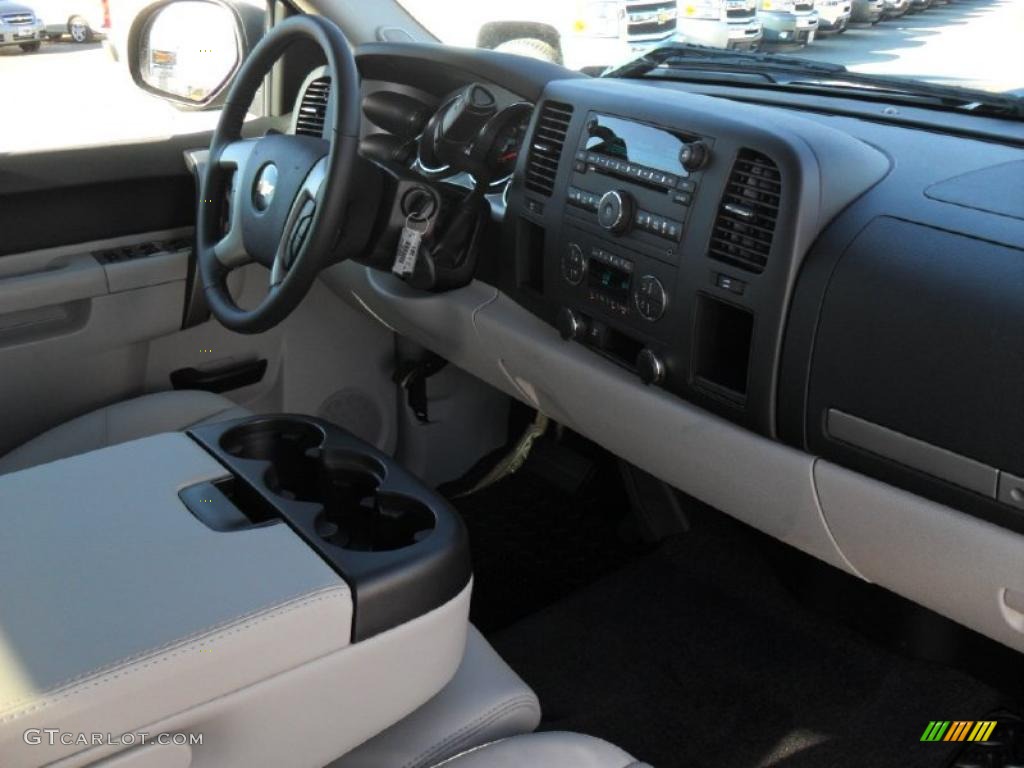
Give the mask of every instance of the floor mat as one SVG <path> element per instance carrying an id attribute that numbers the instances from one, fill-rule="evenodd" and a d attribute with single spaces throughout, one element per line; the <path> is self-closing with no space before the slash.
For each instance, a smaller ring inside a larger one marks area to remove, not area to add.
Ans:
<path id="1" fill-rule="evenodd" d="M 949 757 L 948 744 L 919 742 L 930 720 L 978 719 L 1002 703 L 994 691 L 960 672 L 898 656 L 799 606 L 780 585 L 754 546 L 728 532 L 697 530 L 666 543 L 656 552 L 551 607 L 491 636 L 496 648 L 538 693 L 545 715 L 541 729 L 578 731 L 604 737 L 658 768 L 757 768 L 764 766 L 831 768 L 940 768 Z"/>
<path id="2" fill-rule="evenodd" d="M 474 589 L 471 620 L 485 633 L 500 629 L 555 602 L 651 550 L 650 546 L 641 543 L 630 527 L 629 503 L 614 459 L 598 453 L 590 479 L 576 493 L 568 493 L 532 469 L 529 463 L 518 473 L 480 492 L 453 501 L 468 527 L 474 570 Z"/>

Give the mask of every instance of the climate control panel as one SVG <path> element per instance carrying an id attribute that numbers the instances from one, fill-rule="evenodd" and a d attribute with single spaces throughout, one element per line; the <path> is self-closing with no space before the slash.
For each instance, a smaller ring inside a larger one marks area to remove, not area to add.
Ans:
<path id="1" fill-rule="evenodd" d="M 645 254 L 627 249 L 621 244 L 574 227 L 567 221 L 564 238 L 559 247 L 558 286 L 552 297 L 564 305 L 585 308 L 589 311 L 649 332 L 663 320 L 670 305 L 670 294 L 676 278 L 676 270 Z"/>

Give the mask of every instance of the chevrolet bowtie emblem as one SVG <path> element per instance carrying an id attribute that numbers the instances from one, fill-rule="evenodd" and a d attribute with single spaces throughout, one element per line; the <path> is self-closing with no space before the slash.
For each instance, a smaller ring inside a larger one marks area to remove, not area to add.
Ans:
<path id="1" fill-rule="evenodd" d="M 278 178 L 278 172 L 276 166 L 271 163 L 265 166 L 259 173 L 256 180 L 253 192 L 253 203 L 255 208 L 259 211 L 265 211 L 270 206 L 276 189 Z"/>

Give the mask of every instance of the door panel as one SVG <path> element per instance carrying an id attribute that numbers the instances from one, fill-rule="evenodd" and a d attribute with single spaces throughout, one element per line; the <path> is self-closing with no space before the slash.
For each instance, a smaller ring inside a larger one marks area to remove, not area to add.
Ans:
<path id="1" fill-rule="evenodd" d="M 318 283 L 297 311 L 279 327 L 255 337 L 231 333 L 211 319 L 182 331 L 185 303 L 194 269 L 188 247 L 175 247 L 175 241 L 191 239 L 196 198 L 195 183 L 185 164 L 183 151 L 208 145 L 209 137 L 200 135 L 139 144 L 0 157 L 0 322 L 0 455 L 51 427 L 103 405 L 146 393 L 171 389 L 170 373 L 180 369 L 218 370 L 236 364 L 266 359 L 268 371 L 259 383 L 225 394 L 236 402 L 262 412 L 290 411 L 321 414 L 342 422 L 386 450 L 393 450 L 397 436 L 396 398 L 393 383 L 393 337 L 391 331 L 355 309 Z M 232 275 L 231 291 L 242 306 L 253 306 L 263 298 L 268 284 L 268 270 L 252 264 Z M 107 251 L 157 243 L 152 253 L 126 259 Z M 253 120 L 245 133 L 258 133 L 275 124 L 269 120 Z"/>
<path id="2" fill-rule="evenodd" d="M 171 371 L 186 367 L 209 368 L 241 360 L 266 359 L 270 373 L 261 383 L 228 395 L 243 403 L 271 390 L 280 367 L 280 334 L 242 338 L 208 321 L 188 334 L 186 343 L 172 345 L 157 342 L 180 335 L 191 266 L 191 241 L 196 201 L 195 182 L 185 166 L 182 150 L 208 143 L 207 136 L 191 136 L 137 144 L 3 157 L 0 174 L 0 347 L 0 455 L 46 429 L 95 408 L 143 393 L 169 389 Z M 244 301 L 257 302 L 266 283 L 259 275 L 248 276 L 243 269 L 232 284 Z"/>

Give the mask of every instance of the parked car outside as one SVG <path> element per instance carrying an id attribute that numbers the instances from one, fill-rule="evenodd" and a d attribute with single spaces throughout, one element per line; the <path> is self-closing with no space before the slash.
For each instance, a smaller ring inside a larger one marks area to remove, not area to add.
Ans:
<path id="1" fill-rule="evenodd" d="M 851 0 L 816 0 L 815 8 L 818 13 L 819 19 L 817 35 L 840 34 L 846 30 L 851 17 L 852 9 Z"/>
<path id="2" fill-rule="evenodd" d="M 884 0 L 853 0 L 851 22 L 874 24 L 881 20 L 884 8 Z"/>
<path id="3" fill-rule="evenodd" d="M 0 46 L 4 47 L 18 45 L 24 52 L 33 52 L 39 49 L 42 40 L 45 36 L 45 26 L 43 22 L 30 7 L 6 0 L 0 0 Z"/>
<path id="4" fill-rule="evenodd" d="M 756 49 L 763 39 L 763 27 L 757 15 L 757 0 L 704 0 L 700 2 L 681 0 L 679 7 L 678 31 L 681 41 L 725 49 Z"/>
<path id="5" fill-rule="evenodd" d="M 887 19 L 901 17 L 907 13 L 910 8 L 911 0 L 884 0 L 882 18 Z"/>
<path id="6" fill-rule="evenodd" d="M 513 4 L 502 0 L 481 0 L 460 5 L 457 21 L 453 23 L 450 5 L 432 0 L 403 0 L 403 4 L 412 15 L 431 30 L 444 30 L 443 43 L 481 47 L 563 63 L 570 68 L 603 67 L 620 62 L 677 36 L 678 0 L 587 0 L 575 3 L 553 2 L 549 0 L 521 0 Z"/>
<path id="7" fill-rule="evenodd" d="M 910 5 L 910 10 L 913 12 L 925 10 L 929 8 L 934 4 L 934 0 L 911 0 Z"/>
<path id="8" fill-rule="evenodd" d="M 66 33 L 74 43 L 86 43 L 102 38 L 109 27 L 110 21 L 109 0 L 46 0 L 46 34 L 52 39 L 61 39 Z"/>
<path id="9" fill-rule="evenodd" d="M 819 15 L 815 9 L 813 0 L 758 0 L 758 16 L 762 21 L 765 42 L 788 44 L 800 44 L 805 45 L 813 42 L 819 24 Z"/>

